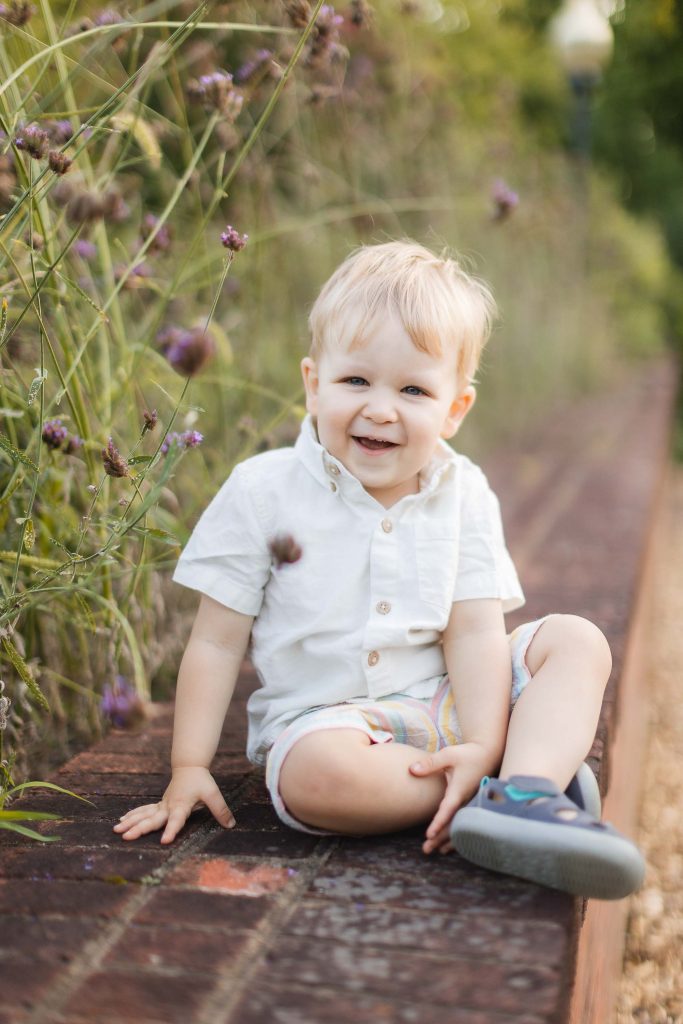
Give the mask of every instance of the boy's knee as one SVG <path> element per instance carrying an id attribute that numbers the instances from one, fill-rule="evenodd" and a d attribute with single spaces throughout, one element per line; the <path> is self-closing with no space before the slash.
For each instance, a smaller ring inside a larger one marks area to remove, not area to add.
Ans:
<path id="1" fill-rule="evenodd" d="M 609 644 L 603 632 L 591 621 L 581 616 L 572 614 L 557 614 L 550 616 L 548 621 L 553 623 L 555 637 L 560 647 L 567 649 L 574 655 L 579 653 L 584 656 L 588 655 L 600 669 L 609 675 L 612 665 L 612 656 Z"/>
<path id="2" fill-rule="evenodd" d="M 362 752 L 370 746 L 369 741 L 363 733 L 359 732 L 350 742 L 346 737 L 344 742 L 335 744 L 328 734 L 316 733 L 302 738 L 288 754 L 282 767 L 279 784 L 280 795 L 291 814 L 300 820 L 305 821 L 320 811 L 326 812 L 334 810 L 341 802 L 347 802 L 358 784 L 362 785 L 366 776 L 362 768 Z"/>

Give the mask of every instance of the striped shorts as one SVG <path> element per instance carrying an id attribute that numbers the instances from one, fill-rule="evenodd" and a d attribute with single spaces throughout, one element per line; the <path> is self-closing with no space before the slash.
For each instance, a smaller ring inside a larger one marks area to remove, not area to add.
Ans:
<path id="1" fill-rule="evenodd" d="M 381 698 L 337 704 L 302 713 L 278 736 L 269 752 L 266 767 L 266 784 L 278 817 L 289 826 L 303 832 L 322 835 L 331 833 L 308 826 L 294 818 L 286 808 L 279 791 L 279 776 L 284 761 L 293 746 L 306 734 L 327 729 L 356 729 L 365 733 L 373 743 L 400 742 L 431 753 L 449 745 L 457 744 L 461 738 L 450 680 L 445 675 L 431 698 L 414 698 L 402 693 L 390 694 Z M 512 662 L 511 709 L 531 677 L 526 661 L 526 653 L 535 634 L 547 617 L 518 626 L 508 637 Z"/>

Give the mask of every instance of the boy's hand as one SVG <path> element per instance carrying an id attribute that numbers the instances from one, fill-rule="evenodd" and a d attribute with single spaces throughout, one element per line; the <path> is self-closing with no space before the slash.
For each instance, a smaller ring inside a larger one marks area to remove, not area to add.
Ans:
<path id="1" fill-rule="evenodd" d="M 236 822 L 209 770 L 202 767 L 183 767 L 174 769 L 171 781 L 159 803 L 140 806 L 124 814 L 113 830 L 121 834 L 124 840 L 133 840 L 165 826 L 160 842 L 164 844 L 171 843 L 184 825 L 192 811 L 205 804 L 220 825 L 226 828 L 233 828 Z"/>
<path id="2" fill-rule="evenodd" d="M 446 776 L 446 791 L 437 811 L 426 832 L 426 838 L 422 848 L 425 855 L 437 850 L 442 853 L 446 853 L 453 849 L 449 836 L 449 827 L 455 812 L 472 798 L 478 787 L 482 777 L 492 770 L 490 753 L 477 742 L 469 742 L 443 748 L 434 754 L 425 754 L 409 768 L 412 774 L 422 777 L 441 772 Z"/>

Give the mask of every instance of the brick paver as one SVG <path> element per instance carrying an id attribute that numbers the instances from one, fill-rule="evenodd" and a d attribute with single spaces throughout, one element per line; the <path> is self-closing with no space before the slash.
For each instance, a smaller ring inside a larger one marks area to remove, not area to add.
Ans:
<path id="1" fill-rule="evenodd" d="M 41 847 L 6 833 L 0 838 L 0 1024 L 169 1024 L 347 1024 L 351 1021 L 481 1024 L 562 1024 L 567 1018 L 583 904 L 565 895 L 480 870 L 455 857 L 423 857 L 418 830 L 369 839 L 309 837 L 283 828 L 269 806 L 261 775 L 244 758 L 244 718 L 239 712 L 229 715 L 216 763 L 216 776 L 239 823 L 230 833 L 220 830 L 205 811 L 197 814 L 175 845 L 161 849 L 156 835 L 127 846 L 111 832 L 112 823 L 135 802 L 157 799 L 166 781 L 172 710 L 164 705 L 139 734 L 113 733 L 90 750 L 71 759 L 53 778 L 92 800 L 94 808 L 60 796 L 35 794 L 27 804 L 64 814 L 64 821 L 39 826 L 62 835 L 62 843 Z M 491 458 L 485 467 L 503 502 L 508 538 L 527 592 L 528 606 L 510 618 L 510 625 L 549 611 L 572 611 L 592 618 L 605 630 L 613 647 L 615 666 L 592 758 L 605 790 L 629 630 L 667 444 L 675 368 L 664 361 L 623 379 L 613 393 L 583 400 L 522 447 Z M 236 697 L 240 707 L 256 681 L 245 668 Z"/>

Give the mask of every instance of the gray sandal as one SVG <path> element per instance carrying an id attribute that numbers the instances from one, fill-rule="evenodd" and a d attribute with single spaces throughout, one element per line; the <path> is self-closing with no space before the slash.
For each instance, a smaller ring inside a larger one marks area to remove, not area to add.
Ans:
<path id="1" fill-rule="evenodd" d="M 461 856 L 482 867 L 513 875 L 580 896 L 604 899 L 620 899 L 639 888 L 644 878 L 645 864 L 637 847 L 609 824 L 602 823 L 570 799 L 551 780 L 530 776 L 514 776 L 507 780 L 483 778 L 477 796 L 456 814 L 451 825 L 451 842 Z"/>

